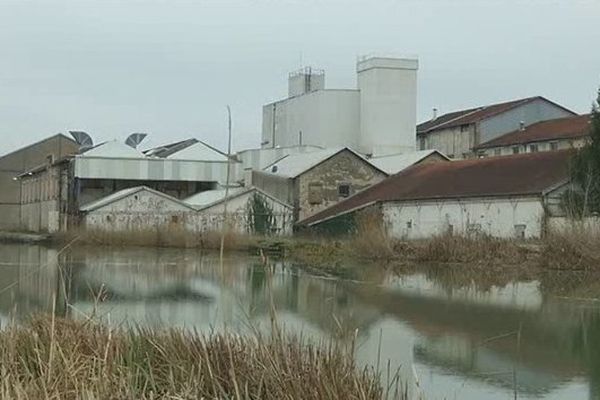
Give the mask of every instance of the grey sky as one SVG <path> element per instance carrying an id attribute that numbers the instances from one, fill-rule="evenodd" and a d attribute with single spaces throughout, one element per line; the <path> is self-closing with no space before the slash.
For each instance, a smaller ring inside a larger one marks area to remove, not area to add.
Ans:
<path id="1" fill-rule="evenodd" d="M 587 113 L 600 83 L 600 53 L 596 48 L 600 40 L 600 0 L 472 0 L 328 1 L 302 0 L 239 1 L 123 0 L 116 1 L 0 0 L 0 154 L 58 132 L 85 130 L 97 141 L 125 137 L 132 132 L 149 132 L 151 136 L 145 146 L 195 136 L 224 149 L 226 142 L 226 103 L 231 105 L 234 116 L 234 148 L 257 146 L 260 140 L 261 105 L 286 96 L 287 74 L 302 63 L 326 69 L 327 87 L 355 87 L 355 57 L 360 54 L 383 52 L 420 56 L 418 112 L 419 121 L 430 117 L 432 107 L 438 107 L 441 112 L 532 95 L 543 95 L 576 111 Z"/>

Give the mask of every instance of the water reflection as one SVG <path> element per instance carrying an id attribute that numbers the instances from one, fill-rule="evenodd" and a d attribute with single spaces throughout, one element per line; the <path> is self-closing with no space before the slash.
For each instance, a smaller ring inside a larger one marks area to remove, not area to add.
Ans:
<path id="1" fill-rule="evenodd" d="M 37 246 L 0 245 L 0 322 L 22 319 L 34 312 L 49 311 L 71 318 L 86 318 L 93 314 L 111 324 L 141 324 L 159 327 L 165 326 L 192 327 L 203 331 L 230 329 L 240 332 L 269 328 L 271 300 L 277 310 L 277 318 L 287 329 L 317 338 L 358 339 L 356 357 L 363 363 L 375 364 L 380 350 L 382 360 L 390 359 L 392 367 L 401 366 L 406 382 L 414 379 L 413 367 L 429 399 L 508 399 L 516 389 L 520 398 L 560 399 L 567 398 L 600 399 L 600 303 L 589 299 L 600 293 L 596 278 L 572 274 L 544 276 L 537 280 L 515 281 L 506 280 L 497 285 L 490 278 L 435 268 L 420 268 L 402 275 L 386 273 L 381 268 L 358 268 L 356 274 L 362 282 L 333 280 L 311 275 L 287 262 L 277 262 L 267 271 L 258 259 L 242 256 L 228 256 L 222 269 L 217 256 L 191 251 L 160 249 L 102 249 L 78 248 L 58 255 L 56 250 Z"/>

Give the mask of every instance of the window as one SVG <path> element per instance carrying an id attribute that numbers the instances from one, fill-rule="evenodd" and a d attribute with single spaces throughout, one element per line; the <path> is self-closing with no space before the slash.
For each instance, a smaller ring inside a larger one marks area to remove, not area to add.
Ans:
<path id="1" fill-rule="evenodd" d="M 178 224 L 179 222 L 179 216 L 175 215 L 172 215 L 171 218 L 171 223 L 174 224 Z"/>
<path id="2" fill-rule="evenodd" d="M 496 148 L 495 150 L 494 148 L 494 155 L 496 156 L 500 156 L 501 154 L 501 150 L 500 148 Z"/>
<path id="3" fill-rule="evenodd" d="M 323 185 L 320 183 L 310 183 L 308 186 L 308 200 L 309 204 L 321 204 L 323 200 Z"/>
<path id="4" fill-rule="evenodd" d="M 518 225 L 514 225 L 515 233 L 515 237 L 519 239 L 525 239 L 526 225 L 522 224 L 516 224 Z"/>
<path id="5" fill-rule="evenodd" d="M 343 197 L 345 198 L 350 196 L 350 189 L 351 189 L 349 184 L 340 184 L 338 187 L 338 195 L 339 197 Z"/>
<path id="6" fill-rule="evenodd" d="M 475 223 L 473 224 L 468 224 L 467 227 L 467 234 L 476 236 L 481 234 L 482 232 L 481 228 L 481 224 Z"/>
<path id="7" fill-rule="evenodd" d="M 538 152 L 538 145 L 536 144 L 532 144 L 530 145 L 529 146 L 529 152 L 531 153 Z"/>
<path id="8" fill-rule="evenodd" d="M 412 229 L 413 223 L 412 225 L 412 220 L 408 221 L 407 220 L 406 225 L 407 229 Z"/>
<path id="9" fill-rule="evenodd" d="M 515 154 L 519 154 L 520 151 L 519 146 L 513 146 L 512 149 L 512 153 Z"/>
<path id="10" fill-rule="evenodd" d="M 550 150 L 553 151 L 557 151 L 558 149 L 558 142 L 551 142 L 550 145 Z"/>
<path id="11" fill-rule="evenodd" d="M 460 130 L 461 132 L 465 132 L 468 131 L 469 127 L 469 125 L 468 124 L 464 124 L 460 126 Z"/>

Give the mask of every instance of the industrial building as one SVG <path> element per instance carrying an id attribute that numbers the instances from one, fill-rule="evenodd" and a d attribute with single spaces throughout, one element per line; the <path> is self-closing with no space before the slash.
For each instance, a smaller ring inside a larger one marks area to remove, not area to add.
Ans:
<path id="1" fill-rule="evenodd" d="M 474 148 L 478 157 L 497 156 L 530 152 L 563 150 L 583 147 L 589 140 L 591 121 L 591 114 L 577 116 L 555 119 L 539 122 L 528 126 L 524 126 L 510 133 L 504 135 L 496 139 L 486 142 Z"/>
<path id="2" fill-rule="evenodd" d="M 560 105 L 540 96 L 473 108 L 449 113 L 439 116 L 434 115 L 432 119 L 422 123 L 417 126 L 418 145 L 420 150 L 433 149 L 440 151 L 451 158 L 462 159 L 474 156 L 474 149 L 483 144 L 498 138 L 506 134 L 538 122 L 553 119 L 577 116 L 577 114 Z"/>
<path id="3" fill-rule="evenodd" d="M 57 134 L 38 142 L 22 148 L 0 157 L 0 201 L 0 230 L 17 230 L 21 228 L 21 217 L 22 213 L 21 204 L 21 184 L 15 177 L 28 171 L 49 164 L 66 156 L 76 153 L 78 150 L 78 146 L 75 141 L 62 134 Z"/>
<path id="4" fill-rule="evenodd" d="M 285 203 L 290 204 L 294 207 L 295 220 L 304 219 L 386 178 L 387 174 L 359 154 L 347 148 L 321 150 L 303 154 L 294 154 L 288 155 L 266 167 L 261 171 L 251 171 L 248 184 L 255 186 Z"/>
<path id="5" fill-rule="evenodd" d="M 310 68 L 304 68 L 289 75 L 288 98 L 263 106 L 262 135 L 262 149 L 305 145 L 332 148 L 348 147 L 364 155 L 371 156 L 405 153 L 415 151 L 416 99 L 418 60 L 409 58 L 364 57 L 357 60 L 357 89 L 326 89 L 325 84 L 325 75 L 323 71 Z"/>
<path id="6" fill-rule="evenodd" d="M 233 181 L 241 163 L 198 140 L 188 140 L 174 146 L 169 145 L 154 149 L 146 154 L 138 150 L 135 145 L 114 140 L 94 145 L 89 137 L 81 132 L 76 132 L 79 143 L 74 146 L 76 153 L 16 175 L 19 192 L 21 214 L 18 223 L 20 229 L 36 232 L 53 232 L 67 229 L 71 226 L 79 224 L 80 210 L 85 206 L 127 189 L 143 186 L 180 200 L 191 196 L 202 191 L 216 189 L 226 184 L 228 168 Z"/>
<path id="7" fill-rule="evenodd" d="M 165 235 L 173 232 L 198 234 L 221 231 L 225 220 L 229 230 L 240 234 L 255 233 L 270 235 L 284 235 L 292 233 L 293 219 L 292 207 L 279 201 L 256 188 L 234 188 L 226 198 L 224 189 L 199 193 L 183 201 L 145 186 L 125 189 L 81 207 L 82 227 L 91 231 L 114 232 L 160 232 Z M 225 203 L 227 203 L 227 213 L 225 213 Z"/>
<path id="8" fill-rule="evenodd" d="M 400 239 L 422 239 L 444 234 L 475 235 L 480 234 L 506 238 L 538 238 L 542 236 L 549 218 L 565 215 L 561 205 L 561 195 L 570 186 L 569 161 L 574 152 L 565 151 L 545 152 L 415 165 L 325 210 L 298 223 L 303 226 L 326 232 L 349 233 L 356 229 L 360 216 L 376 219 L 391 238 Z"/>

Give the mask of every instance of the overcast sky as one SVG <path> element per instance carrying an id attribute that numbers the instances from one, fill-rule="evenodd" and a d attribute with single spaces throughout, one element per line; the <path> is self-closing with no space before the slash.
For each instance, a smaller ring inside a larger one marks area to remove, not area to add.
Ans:
<path id="1" fill-rule="evenodd" d="M 428 119 L 434 106 L 442 112 L 540 94 L 578 112 L 588 112 L 600 82 L 600 0 L 400 0 L 396 1 L 314 0 L 227 1 L 73 0 L 0 0 L 0 154 L 59 132 L 84 129 L 97 141 L 116 138 L 123 139 L 131 132 L 149 132 L 147 146 L 194 136 L 224 149 L 226 142 L 226 103 L 233 108 L 235 149 L 259 145 L 262 105 L 287 95 L 287 73 L 305 64 L 325 69 L 327 88 L 356 87 L 355 62 L 357 55 L 376 53 L 418 55 L 420 62 L 418 98 L 418 120 Z"/>

